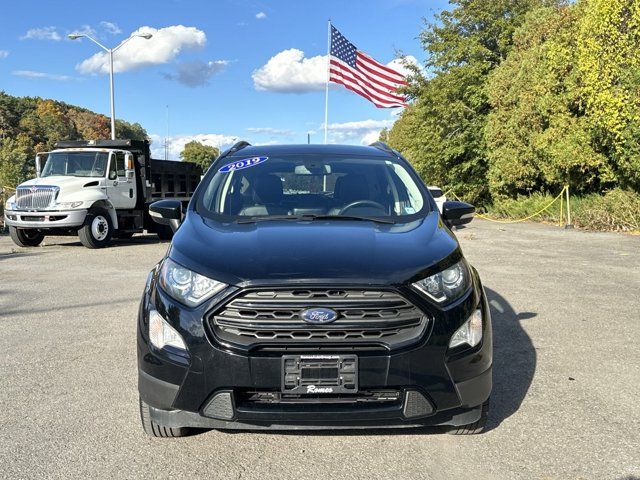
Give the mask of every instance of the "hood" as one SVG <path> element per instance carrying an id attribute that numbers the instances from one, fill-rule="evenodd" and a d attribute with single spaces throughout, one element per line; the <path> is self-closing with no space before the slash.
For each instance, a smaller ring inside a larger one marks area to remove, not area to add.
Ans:
<path id="1" fill-rule="evenodd" d="M 199 273 L 232 285 L 298 282 L 317 283 L 321 282 L 390 285 L 403 283 L 431 267 L 458 249 L 458 243 L 454 236 L 442 223 L 438 214 L 433 212 L 421 220 L 403 224 L 381 224 L 365 221 L 320 220 L 308 221 L 261 221 L 249 224 L 221 223 L 202 217 L 190 210 L 187 218 L 174 237 L 169 255 L 173 260 Z"/>
<path id="2" fill-rule="evenodd" d="M 90 187 L 85 187 L 88 183 L 94 184 L 97 180 L 98 184 L 93 186 L 94 187 L 104 186 L 104 177 L 84 177 L 62 176 L 49 176 L 42 178 L 37 178 L 26 181 L 19 185 L 19 187 L 42 186 L 56 186 L 60 188 L 60 192 L 57 199 L 66 201 L 69 197 Z"/>

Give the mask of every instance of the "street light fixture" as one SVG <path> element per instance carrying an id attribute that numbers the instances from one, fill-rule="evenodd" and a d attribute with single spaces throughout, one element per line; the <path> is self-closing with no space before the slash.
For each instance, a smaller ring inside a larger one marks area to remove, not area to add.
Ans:
<path id="1" fill-rule="evenodd" d="M 72 33 L 67 36 L 69 39 L 74 40 L 84 37 L 93 42 L 109 54 L 110 76 L 110 96 L 111 118 L 111 139 L 115 141 L 115 110 L 114 101 L 113 58 L 113 54 L 126 43 L 133 38 L 140 37 L 147 40 L 152 38 L 152 34 L 134 34 L 129 37 L 113 48 L 108 48 L 90 36 L 86 34 Z"/>

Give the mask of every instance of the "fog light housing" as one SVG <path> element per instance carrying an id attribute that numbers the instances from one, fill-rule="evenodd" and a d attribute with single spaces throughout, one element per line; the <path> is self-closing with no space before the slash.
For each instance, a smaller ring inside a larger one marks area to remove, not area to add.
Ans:
<path id="1" fill-rule="evenodd" d="M 480 309 L 476 309 L 468 319 L 452 336 L 449 344 L 449 348 L 454 348 L 463 345 L 467 345 L 471 347 L 474 347 L 478 345 L 482 339 L 482 312 Z"/>
<path id="2" fill-rule="evenodd" d="M 174 329 L 168 323 L 156 310 L 151 310 L 149 313 L 149 338 L 152 345 L 159 349 L 162 349 L 168 346 L 181 350 L 186 351 L 186 346 L 180 334 Z"/>

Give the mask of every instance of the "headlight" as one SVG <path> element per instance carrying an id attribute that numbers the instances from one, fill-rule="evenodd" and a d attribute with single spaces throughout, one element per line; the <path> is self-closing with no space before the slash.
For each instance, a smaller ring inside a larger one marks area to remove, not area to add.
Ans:
<path id="1" fill-rule="evenodd" d="M 77 201 L 75 202 L 66 202 L 56 203 L 56 207 L 58 207 L 62 209 L 67 208 L 76 208 L 80 206 L 85 202 L 81 201 Z"/>
<path id="2" fill-rule="evenodd" d="M 192 271 L 182 266 L 167 258 L 163 263 L 160 273 L 160 284 L 164 290 L 176 300 L 190 307 L 195 307 L 222 290 L 228 286 L 226 284 L 216 281 Z"/>
<path id="3" fill-rule="evenodd" d="M 462 260 L 446 269 L 431 276 L 412 284 L 412 286 L 432 299 L 439 303 L 450 302 L 458 298 L 468 289 L 471 280 L 470 273 L 465 261 Z"/>
<path id="4" fill-rule="evenodd" d="M 466 344 L 472 347 L 474 347 L 479 344 L 482 338 L 482 311 L 477 308 L 469 318 L 452 336 L 449 344 L 449 348 L 453 348 L 462 345 Z"/>
<path id="5" fill-rule="evenodd" d="M 187 350 L 184 341 L 177 331 L 171 327 L 161 315 L 155 310 L 151 310 L 149 314 L 149 337 L 150 341 L 156 348 L 161 349 L 168 345 L 183 350 Z"/>

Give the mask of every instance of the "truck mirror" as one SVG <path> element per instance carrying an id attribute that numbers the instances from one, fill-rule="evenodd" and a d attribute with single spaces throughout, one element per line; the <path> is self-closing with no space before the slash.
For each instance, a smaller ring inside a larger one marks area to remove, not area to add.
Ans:
<path id="1" fill-rule="evenodd" d="M 134 179 L 135 177 L 135 173 L 134 158 L 132 153 L 126 153 L 125 156 L 125 168 L 127 180 L 130 181 Z"/>
<path id="2" fill-rule="evenodd" d="M 182 202 L 178 200 L 168 200 L 162 200 L 152 203 L 149 207 L 149 213 L 152 219 L 157 223 L 170 226 L 175 233 L 179 227 L 183 217 L 182 206 Z"/>
<path id="3" fill-rule="evenodd" d="M 47 158 L 45 157 L 49 154 L 40 152 L 36 154 L 35 160 L 36 176 L 40 177 L 42 169 L 43 163 L 43 157 Z"/>

